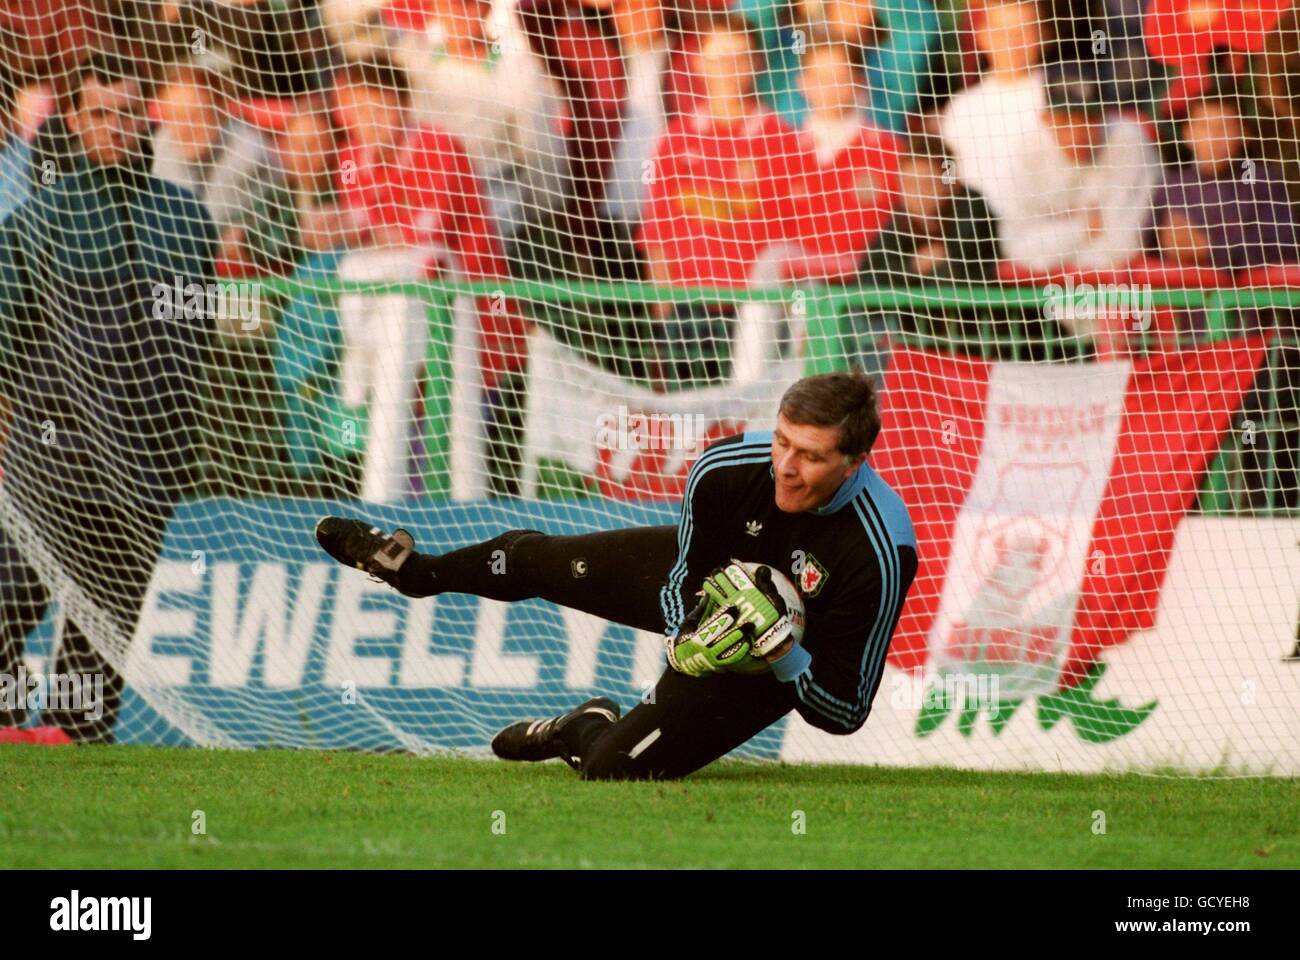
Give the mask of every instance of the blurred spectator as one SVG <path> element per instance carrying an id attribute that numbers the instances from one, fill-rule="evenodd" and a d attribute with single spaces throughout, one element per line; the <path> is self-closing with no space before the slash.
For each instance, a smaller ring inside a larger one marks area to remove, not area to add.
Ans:
<path id="1" fill-rule="evenodd" d="M 873 243 L 859 269 L 863 284 L 901 287 L 928 284 L 988 283 L 996 279 L 999 256 L 992 215 L 981 197 L 958 183 L 947 170 L 941 144 L 928 138 L 917 138 L 899 160 L 898 204 L 893 215 Z M 872 373 L 882 369 L 884 356 L 879 340 L 893 329 L 941 333 L 953 340 L 949 322 L 957 313 L 915 305 L 901 310 L 868 314 L 850 314 L 865 369 Z"/>
<path id="2" fill-rule="evenodd" d="M 613 7 L 612 14 L 627 77 L 627 94 L 622 113 L 622 125 L 605 194 L 605 208 L 612 217 L 633 223 L 640 220 L 650 181 L 646 174 L 655 149 L 667 127 L 669 114 L 675 109 L 665 89 L 674 58 L 674 35 L 665 22 L 665 11 L 659 0 L 620 0 Z"/>
<path id="3" fill-rule="evenodd" d="M 1160 71 L 1148 54 L 1143 35 L 1143 0 L 1095 0 L 1095 16 L 1082 20 L 1093 31 L 1086 41 L 1087 49 L 1076 49 L 1076 59 L 1095 58 L 1109 100 L 1123 109 L 1148 110 L 1153 94 L 1153 87 Z"/>
<path id="4" fill-rule="evenodd" d="M 699 110 L 671 121 L 650 168 L 652 182 L 644 221 L 637 239 L 647 258 L 649 279 L 656 283 L 711 287 L 747 285 L 757 261 L 768 248 L 788 241 L 791 228 L 779 212 L 788 209 L 792 174 L 799 169 L 804 148 L 798 133 L 757 100 L 753 85 L 757 60 L 744 21 L 724 20 L 712 25 L 702 38 L 696 67 L 708 94 Z M 702 368 L 676 363 L 670 377 L 678 380 L 721 375 L 720 345 L 730 341 L 726 311 L 690 309 L 683 307 L 665 329 L 664 341 L 671 353 L 681 350 L 704 358 Z M 666 321 L 673 312 L 668 304 L 661 304 L 656 314 Z"/>
<path id="5" fill-rule="evenodd" d="M 53 672 L 99 675 L 105 684 L 102 715 L 65 708 L 46 711 L 47 720 L 77 741 L 111 741 L 124 681 L 104 653 L 120 667 L 125 660 L 174 504 L 194 491 L 199 452 L 208 443 L 197 389 L 210 371 L 210 320 L 202 303 L 181 303 L 180 288 L 210 282 L 217 235 L 204 210 L 187 192 L 150 174 L 142 147 L 149 133 L 144 90 L 132 61 L 97 54 L 70 78 L 67 123 L 77 148 L 74 171 L 56 178 L 6 219 L 0 239 L 0 328 L 4 328 L 3 392 L 14 404 L 13 427 L 3 454 L 4 496 L 40 537 L 46 557 L 57 558 L 58 583 L 47 568 L 38 573 L 10 525 L 0 536 L 0 673 L 11 674 L 22 661 L 24 637 L 43 620 L 51 599 L 60 599 L 68 616 Z M 3 711 L 0 726 L 13 726 L 23 718 Z"/>
<path id="6" fill-rule="evenodd" d="M 136 64 L 140 82 L 148 88 L 160 73 L 189 43 L 165 17 L 166 0 L 6 0 L 0 7 L 0 66 L 6 67 L 17 85 L 48 82 L 56 104 L 37 132 L 32 149 L 33 183 L 54 175 L 73 172 L 81 159 L 79 145 L 65 125 L 64 114 L 68 108 L 69 84 L 75 81 L 78 67 L 96 55 L 111 55 Z M 153 148 L 147 138 L 140 146 L 147 155 Z"/>
<path id="7" fill-rule="evenodd" d="M 1182 139 L 1193 161 L 1182 169 L 1171 171 L 1159 189 L 1154 200 L 1156 241 L 1162 257 L 1186 266 L 1206 266 L 1234 272 L 1300 260 L 1295 212 L 1289 201 L 1281 165 L 1251 156 L 1248 122 L 1233 98 L 1213 98 L 1194 101 L 1182 126 Z"/>
<path id="8" fill-rule="evenodd" d="M 1041 63 L 1087 59 L 1095 64 L 1109 100 L 1126 109 L 1148 109 L 1153 93 L 1152 86 L 1160 71 L 1149 55 L 1143 32 L 1144 7 L 1149 6 L 1149 0 L 1041 0 L 1038 6 L 1042 50 Z M 959 51 L 959 64 L 955 74 L 939 78 L 935 90 L 941 97 L 945 90 L 952 93 L 977 82 L 990 63 L 988 53 L 980 48 L 978 36 L 983 30 L 987 10 L 1003 0 L 972 0 L 960 17 L 956 45 Z"/>
<path id="9" fill-rule="evenodd" d="M 992 215 L 981 197 L 959 183 L 947 172 L 941 145 L 921 138 L 899 160 L 898 208 L 873 243 L 860 268 L 865 281 L 881 285 L 905 285 L 928 282 L 986 282 L 996 277 L 999 255 Z"/>
<path id="10" fill-rule="evenodd" d="M 203 203 L 221 236 L 220 261 L 224 272 L 235 274 L 275 270 L 292 260 L 292 232 L 285 220 L 292 212 L 285 184 L 274 163 L 268 138 L 254 127 L 233 116 L 211 73 L 187 64 L 172 67 L 158 93 L 159 122 L 154 138 L 153 174 L 190 190 Z"/>
<path id="11" fill-rule="evenodd" d="M 1039 5 L 1031 0 L 996 0 L 985 5 L 974 20 L 975 41 L 983 60 L 983 77 L 979 83 L 958 93 L 945 108 L 939 130 L 953 157 L 956 175 L 970 188 L 981 193 L 995 213 L 1002 215 L 1026 184 L 1008 173 L 1026 158 L 1049 150 L 1053 141 L 1042 120 L 1044 98 L 1040 67 L 1043 51 L 1043 22 Z"/>
<path id="12" fill-rule="evenodd" d="M 389 0 L 318 0 L 319 20 L 339 62 L 348 62 L 364 60 L 393 48 L 393 29 L 424 29 L 431 4 L 423 2 L 400 3 Z M 400 9 L 404 15 L 394 24 L 390 11 Z M 323 86 L 330 86 L 327 77 Z"/>
<path id="13" fill-rule="evenodd" d="M 1283 163 L 1287 186 L 1294 204 L 1300 204 L 1300 8 L 1293 8 L 1285 13 L 1264 41 L 1264 48 L 1255 59 L 1253 73 L 1253 88 L 1257 98 L 1261 122 L 1261 143 L 1267 157 Z"/>
<path id="14" fill-rule="evenodd" d="M 564 142 L 551 127 L 559 106 L 548 81 L 518 31 L 508 31 L 493 40 L 486 20 L 491 11 L 491 0 L 438 0 L 431 4 L 433 18 L 422 31 L 398 31 L 392 55 L 407 68 L 413 87 L 412 112 L 416 122 L 429 122 L 456 137 L 468 152 L 502 234 L 508 237 L 516 232 L 530 211 L 555 208 L 563 200 Z"/>
<path id="15" fill-rule="evenodd" d="M 347 64 L 336 76 L 335 107 L 348 136 L 339 156 L 337 180 L 351 251 L 330 251 L 308 259 L 299 274 L 306 277 L 337 275 L 351 281 L 416 281 L 436 276 L 474 280 L 503 278 L 506 274 L 500 243 L 468 156 L 450 133 L 411 123 L 409 84 L 405 73 L 384 57 Z M 381 501 L 402 495 L 412 392 L 421 375 L 428 324 L 423 303 L 406 295 L 343 295 L 337 310 L 309 294 L 290 303 L 278 333 L 276 369 L 288 401 L 288 426 L 296 462 L 307 472 L 328 464 L 334 451 L 322 449 L 321 442 L 339 444 L 337 425 L 352 421 L 352 444 L 364 448 L 367 459 L 365 496 Z M 512 305 L 483 300 L 476 309 L 484 387 L 492 392 L 504 374 L 523 368 L 524 324 Z"/>
<path id="16" fill-rule="evenodd" d="M 619 277 L 636 258 L 622 236 L 625 223 L 636 219 L 644 202 L 648 183 L 647 164 L 669 118 L 692 112 L 703 95 L 703 82 L 693 67 L 700 30 L 725 7 L 724 0 L 683 0 L 665 5 L 657 0 L 519 0 L 517 12 L 530 46 L 560 90 L 567 114 L 562 121 L 567 142 L 568 198 L 558 231 L 578 256 L 581 268 Z"/>
<path id="17" fill-rule="evenodd" d="M 797 169 L 803 147 L 796 132 L 753 96 L 755 54 L 743 25 L 728 21 L 713 26 L 703 39 L 697 65 L 708 94 L 698 111 L 671 121 L 649 170 L 652 181 L 646 214 L 638 239 L 648 258 L 650 277 L 657 282 L 712 286 L 745 285 L 752 265 L 766 246 L 786 240 L 785 225 L 774 214 L 774 203 L 788 197 L 791 172 Z"/>
<path id="18" fill-rule="evenodd" d="M 1100 84 L 1088 64 L 1062 63 L 1049 68 L 1042 122 L 1053 141 L 1044 149 L 1016 158 L 1001 174 L 1012 189 L 1005 189 L 995 212 L 1000 216 L 999 232 L 1005 254 L 1012 261 L 1036 271 L 1050 271 L 1065 267 L 1100 269 L 1125 265 L 1141 252 L 1144 226 L 1148 223 L 1152 194 L 1161 174 L 1158 157 L 1138 122 L 1107 112 Z"/>
<path id="19" fill-rule="evenodd" d="M 42 84 L 18 85 L 13 79 L 9 68 L 0 61 L 0 225 L 15 210 L 22 206 L 38 187 L 38 172 L 33 166 L 33 142 L 37 130 L 53 106 L 48 87 Z M 0 451 L 6 443 L 11 423 L 12 408 L 10 398 L 0 395 Z"/>
<path id="20" fill-rule="evenodd" d="M 601 227 L 605 186 L 622 126 L 622 115 L 626 92 L 626 71 L 619 46 L 616 26 L 607 11 L 611 0 L 520 0 L 517 11 L 531 47 L 562 92 L 568 115 L 569 196 L 558 228 L 561 237 L 587 266 L 598 268 L 606 258 L 608 238 Z"/>
<path id="21" fill-rule="evenodd" d="M 336 181 L 338 174 L 339 133 L 333 125 L 329 106 L 310 99 L 286 118 L 284 127 L 276 139 L 276 158 L 289 193 L 295 241 L 300 250 L 308 253 L 332 250 L 344 244 L 348 236 L 347 217 L 340 207 Z"/>
<path id="22" fill-rule="evenodd" d="M 1154 58 L 1174 70 L 1175 77 L 1163 95 L 1159 110 L 1165 116 L 1177 116 L 1195 97 L 1204 96 L 1214 83 L 1223 79 L 1244 80 L 1248 71 L 1247 53 L 1262 50 L 1284 12 L 1294 5 L 1294 0 L 1233 0 L 1221 3 L 1202 0 L 1150 0 L 1145 10 L 1143 28 L 1147 48 Z"/>
<path id="23" fill-rule="evenodd" d="M 1262 267 L 1242 269 L 1252 263 L 1300 262 L 1297 246 L 1296 205 L 1300 198 L 1300 11 L 1293 6 L 1274 21 L 1265 13 L 1266 32 L 1257 39 L 1239 34 L 1233 47 L 1259 49 L 1248 70 L 1258 112 L 1258 132 L 1254 112 L 1240 110 L 1236 101 L 1220 97 L 1190 104 L 1182 138 L 1193 154 L 1194 166 L 1175 173 L 1158 197 L 1157 221 L 1168 224 L 1158 235 L 1162 248 L 1185 258 L 1203 258 L 1235 270 L 1239 285 L 1295 286 L 1296 268 L 1286 271 Z M 1239 446 L 1247 505 L 1260 510 L 1296 509 L 1300 500 L 1300 311 L 1279 308 L 1242 311 L 1235 319 L 1241 328 L 1277 328 L 1281 334 L 1270 351 L 1270 363 L 1242 403 L 1241 419 L 1261 427 L 1257 441 Z M 1195 145 L 1217 127 L 1226 143 Z M 1237 134 L 1235 117 L 1241 117 L 1242 134 Z M 1283 205 L 1282 190 L 1288 191 L 1290 204 Z"/>
<path id="24" fill-rule="evenodd" d="M 816 46 L 806 54 L 800 85 L 809 107 L 803 127 L 809 164 L 804 190 L 807 215 L 797 228 L 799 240 L 806 252 L 826 257 L 846 257 L 856 264 L 888 218 L 894 204 L 897 180 L 899 140 L 868 121 L 861 107 L 864 96 L 861 75 L 848 47 L 839 41 Z"/>
<path id="25" fill-rule="evenodd" d="M 336 76 L 335 109 L 346 130 L 346 139 L 339 156 L 338 189 L 354 229 L 352 245 L 367 247 L 404 247 L 419 252 L 428 273 L 435 275 L 444 268 L 470 278 L 504 277 L 500 240 L 487 213 L 482 190 L 462 145 L 450 134 L 434 127 L 413 125 L 410 109 L 411 95 L 407 74 L 387 59 L 378 56 L 368 61 L 346 65 Z"/>
<path id="26" fill-rule="evenodd" d="M 155 79 L 157 69 L 169 63 L 192 42 L 167 15 L 172 0 L 6 0 L 0 7 L 0 67 L 7 67 L 18 86 L 30 83 L 51 83 L 58 98 L 63 99 L 69 83 L 75 80 L 77 66 L 99 53 L 117 56 L 135 63 L 144 83 Z"/>
<path id="27" fill-rule="evenodd" d="M 940 19 L 931 0 L 739 0 L 732 7 L 747 18 L 758 31 L 767 68 L 758 80 L 759 95 L 790 123 L 801 125 L 807 105 L 799 84 L 803 56 L 822 35 L 849 45 L 859 52 L 867 80 L 869 117 L 879 127 L 896 133 L 906 131 L 922 90 L 928 85 L 931 60 L 939 47 Z"/>
<path id="28" fill-rule="evenodd" d="M 33 143 L 36 133 L 49 108 L 49 96 L 45 87 L 39 85 L 19 86 L 13 81 L 8 70 L 0 66 L 0 222 L 29 197 L 33 190 L 33 151 Z"/>
<path id="29" fill-rule="evenodd" d="M 319 0 L 182 0 L 167 3 L 167 18 L 177 25 L 191 54 L 200 58 L 204 66 L 227 77 L 238 97 L 287 97 L 318 91 L 325 85 L 331 62 L 331 48 L 319 20 Z"/>

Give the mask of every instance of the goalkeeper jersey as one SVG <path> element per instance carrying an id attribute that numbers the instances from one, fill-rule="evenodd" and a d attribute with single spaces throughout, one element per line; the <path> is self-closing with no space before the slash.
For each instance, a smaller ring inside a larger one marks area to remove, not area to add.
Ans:
<path id="1" fill-rule="evenodd" d="M 815 510 L 786 514 L 776 506 L 770 431 L 740 434 L 714 444 L 697 460 L 688 477 L 678 529 L 678 557 L 660 594 L 668 633 L 677 633 L 706 574 L 733 559 L 765 563 L 788 575 L 801 594 L 807 614 L 803 643 L 773 664 L 773 674 L 793 688 L 796 709 L 810 724 L 832 733 L 849 734 L 863 726 L 880 683 L 888 647 L 917 568 L 916 539 L 906 507 L 896 492 L 866 463 L 850 476 L 827 504 Z"/>

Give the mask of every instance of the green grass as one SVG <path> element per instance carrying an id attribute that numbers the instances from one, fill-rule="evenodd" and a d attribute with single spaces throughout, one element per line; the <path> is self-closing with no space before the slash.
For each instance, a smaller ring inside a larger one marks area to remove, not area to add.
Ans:
<path id="1" fill-rule="evenodd" d="M 235 752 L 135 747 L 63 748 L 0 746 L 0 863 L 7 867 L 254 867 L 749 867 L 1300 868 L 1300 779 L 1182 780 L 1135 776 L 1078 776 L 850 767 L 717 764 L 680 783 L 582 783 L 559 762 L 527 766 L 466 759 L 309 752 Z M 195 810 L 206 817 L 206 835 L 191 831 Z M 1105 834 L 1094 834 L 1094 811 L 1105 812 Z M 794 833 L 795 811 L 803 811 L 806 833 Z"/>

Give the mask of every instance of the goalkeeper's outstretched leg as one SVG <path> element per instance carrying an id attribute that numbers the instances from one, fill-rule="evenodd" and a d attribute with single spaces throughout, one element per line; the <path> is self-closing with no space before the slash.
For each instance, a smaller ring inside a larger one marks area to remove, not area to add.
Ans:
<path id="1" fill-rule="evenodd" d="M 390 535 L 361 521 L 326 517 L 317 526 L 317 540 L 336 560 L 364 571 L 415 598 L 456 591 L 504 601 L 541 598 L 643 630 L 664 632 L 665 622 L 660 590 L 678 553 L 675 526 L 636 527 L 577 536 L 554 536 L 527 530 L 513 530 L 489 540 L 441 555 L 419 553 L 409 532 L 399 530 Z M 789 690 L 772 677 L 725 674 L 695 679 L 666 669 L 652 692 L 621 719 L 617 705 L 604 698 L 593 699 L 558 717 L 523 720 L 502 730 L 493 741 L 494 752 L 504 759 L 536 761 L 561 757 L 588 779 L 666 779 L 684 776 L 726 754 L 777 720 L 794 706 Z"/>
<path id="2" fill-rule="evenodd" d="M 662 632 L 665 626 L 659 591 L 677 555 L 676 534 L 672 525 L 639 527 L 572 536 L 553 536 L 533 530 L 512 530 L 488 540 L 440 555 L 419 553 L 409 532 L 398 529 L 391 536 L 359 520 L 327 516 L 318 523 L 315 534 L 322 547 L 339 562 L 358 568 L 410 597 L 420 598 L 448 592 L 465 593 L 507 602 L 539 598 L 643 630 Z"/>

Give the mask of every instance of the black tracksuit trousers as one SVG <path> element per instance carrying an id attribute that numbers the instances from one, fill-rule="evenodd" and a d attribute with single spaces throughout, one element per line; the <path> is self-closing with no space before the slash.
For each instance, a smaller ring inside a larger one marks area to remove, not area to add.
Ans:
<path id="1" fill-rule="evenodd" d="M 665 626 L 659 591 L 677 557 L 676 526 L 652 526 L 573 536 L 553 536 L 534 531 L 513 530 L 493 539 L 439 556 L 416 553 L 403 565 L 400 588 L 411 597 L 446 592 L 463 592 L 503 601 L 539 598 L 637 628 L 662 633 Z M 693 679 L 667 668 L 652 691 L 616 724 L 592 717 L 569 725 L 564 733 L 565 746 L 579 761 L 584 779 L 668 779 L 682 777 L 725 755 L 785 715 L 795 706 L 794 690 L 771 675 L 720 674 Z"/>

